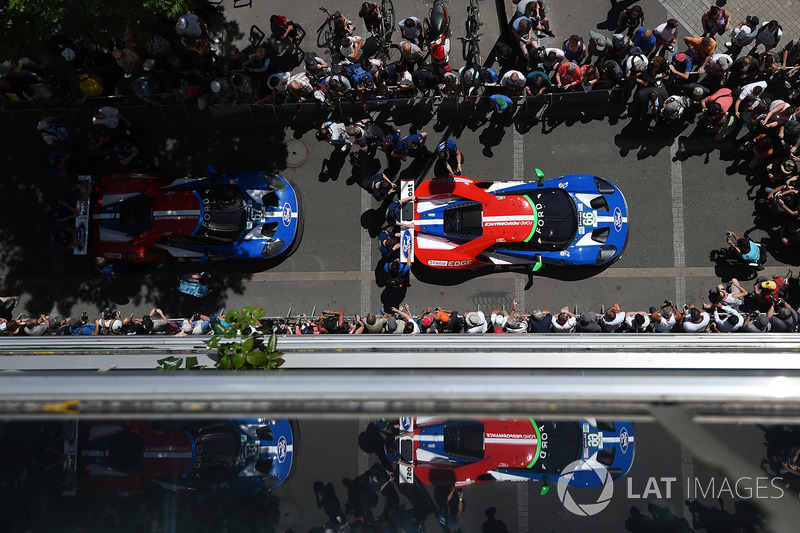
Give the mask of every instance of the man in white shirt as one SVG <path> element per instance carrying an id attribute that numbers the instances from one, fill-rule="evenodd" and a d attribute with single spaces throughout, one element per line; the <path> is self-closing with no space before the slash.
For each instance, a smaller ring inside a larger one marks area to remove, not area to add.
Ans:
<path id="1" fill-rule="evenodd" d="M 712 328 L 719 332 L 733 332 L 739 330 L 743 324 L 743 317 L 737 310 L 732 307 L 727 305 L 717 304 L 714 309 L 713 315 L 714 317 L 714 325 Z M 719 312 L 721 310 L 728 314 L 724 319 Z"/>
<path id="2" fill-rule="evenodd" d="M 650 316 L 651 321 L 655 332 L 670 332 L 673 328 L 683 317 L 674 307 L 671 302 L 665 301 L 659 309 L 651 308 L 652 312 Z"/>
<path id="3" fill-rule="evenodd" d="M 557 315 L 552 315 L 552 331 L 556 333 L 570 333 L 574 332 L 577 322 L 576 316 L 571 312 L 563 310 Z"/>
<path id="4" fill-rule="evenodd" d="M 688 312 L 684 316 L 682 323 L 683 330 L 688 333 L 697 333 L 705 331 L 710 322 L 710 315 L 706 312 L 693 305 L 687 307 Z"/>
<path id="5" fill-rule="evenodd" d="M 128 126 L 132 125 L 129 121 L 119 113 L 119 109 L 109 106 L 103 106 L 93 114 L 93 124 L 98 125 L 102 125 L 110 129 L 114 129 L 118 126 L 120 121 L 125 122 Z"/>
<path id="6" fill-rule="evenodd" d="M 625 313 L 622 312 L 619 303 L 615 303 L 601 315 L 599 321 L 601 328 L 604 332 L 614 332 L 620 329 L 626 317 Z"/>

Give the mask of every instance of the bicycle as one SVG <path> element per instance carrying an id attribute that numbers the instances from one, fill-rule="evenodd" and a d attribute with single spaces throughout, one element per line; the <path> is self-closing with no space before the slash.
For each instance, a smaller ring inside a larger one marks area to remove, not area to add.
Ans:
<path id="1" fill-rule="evenodd" d="M 395 28 L 395 15 L 392 0 L 382 0 L 380 9 L 381 11 L 381 25 L 379 34 L 375 36 L 378 47 L 379 55 L 385 54 L 392 59 L 391 54 L 392 50 L 398 50 L 399 46 L 391 42 L 391 38 Z"/>
<path id="2" fill-rule="evenodd" d="M 467 18 L 465 23 L 466 37 L 458 37 L 462 44 L 462 56 L 467 65 L 482 65 L 482 60 L 479 45 L 479 40 L 482 35 L 477 33 L 482 25 L 480 18 L 480 10 L 476 0 L 470 0 L 467 10 Z"/>
<path id="3" fill-rule="evenodd" d="M 333 20 L 335 16 L 322 6 L 318 8 L 328 16 L 324 23 L 317 29 L 317 48 L 328 49 L 332 60 L 339 54 L 339 44 L 334 42 L 335 29 Z"/>

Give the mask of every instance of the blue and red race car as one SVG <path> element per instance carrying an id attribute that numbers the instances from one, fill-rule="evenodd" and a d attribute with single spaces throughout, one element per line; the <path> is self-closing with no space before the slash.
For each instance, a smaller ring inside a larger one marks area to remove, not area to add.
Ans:
<path id="1" fill-rule="evenodd" d="M 601 466 L 615 481 L 630 471 L 634 456 L 632 423 L 623 421 L 599 422 L 588 419 L 577 422 L 537 422 L 530 418 L 498 419 L 478 419 L 402 418 L 398 448 L 400 452 L 400 483 L 412 483 L 415 478 L 432 485 L 459 487 L 487 481 L 519 481 L 536 480 L 556 483 L 562 475 L 570 474 L 568 485 L 579 487 L 600 487 L 604 483 L 595 472 Z"/>
<path id="2" fill-rule="evenodd" d="M 286 179 L 268 172 L 243 172 L 231 175 L 196 178 L 166 179 L 139 173 L 115 174 L 102 179 L 92 192 L 91 243 L 96 255 L 115 261 L 158 262 L 173 258 L 200 259 L 206 257 L 213 259 L 240 258 L 271 258 L 291 251 L 299 241 L 302 233 L 302 220 L 299 194 Z"/>
<path id="3" fill-rule="evenodd" d="M 77 484 L 71 491 L 81 490 L 91 493 L 109 493 L 121 496 L 135 494 L 157 485 L 168 490 L 229 491 L 240 494 L 254 494 L 274 489 L 287 479 L 292 469 L 294 454 L 294 433 L 291 423 L 284 419 L 245 418 L 216 421 L 188 422 L 172 421 L 163 423 L 112 421 L 71 422 L 64 448 L 66 458 L 65 467 Z"/>
<path id="4" fill-rule="evenodd" d="M 409 209 L 401 215 L 401 221 L 414 225 L 413 229 L 405 229 L 401 239 L 401 261 L 409 254 L 428 267 L 451 269 L 472 269 L 488 266 L 532 265 L 536 271 L 543 265 L 601 265 L 611 263 L 620 256 L 627 242 L 627 205 L 621 192 L 604 178 L 588 175 L 569 175 L 547 180 L 540 174 L 539 182 L 505 181 L 488 181 L 459 176 L 438 177 L 423 182 L 415 188 L 413 182 L 404 180 L 400 197 L 414 195 L 413 214 Z"/>

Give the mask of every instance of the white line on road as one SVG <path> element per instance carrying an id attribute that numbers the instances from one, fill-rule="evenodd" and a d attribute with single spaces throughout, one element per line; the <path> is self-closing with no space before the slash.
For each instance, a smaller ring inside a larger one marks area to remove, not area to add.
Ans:
<path id="1" fill-rule="evenodd" d="M 671 171 L 671 190 L 673 229 L 674 264 L 677 269 L 682 269 L 685 265 L 685 249 L 684 204 L 681 161 L 677 160 L 678 142 L 674 142 L 670 147 Z M 675 277 L 675 303 L 679 306 L 686 302 L 685 276 L 679 272 Z"/>
<path id="2" fill-rule="evenodd" d="M 360 309 L 366 313 L 371 309 L 371 292 L 374 281 L 374 269 L 372 263 L 372 254 L 373 242 L 367 230 L 362 228 L 361 235 L 360 250 L 361 250 L 360 273 L 369 275 L 360 277 Z M 363 213 L 370 209 L 372 197 L 368 192 L 362 190 L 361 197 L 361 212 Z"/>

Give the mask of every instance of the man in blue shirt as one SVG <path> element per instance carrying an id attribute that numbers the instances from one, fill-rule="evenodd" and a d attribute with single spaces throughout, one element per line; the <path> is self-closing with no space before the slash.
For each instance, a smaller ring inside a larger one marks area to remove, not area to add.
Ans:
<path id="1" fill-rule="evenodd" d="M 654 48 L 656 43 L 656 39 L 651 30 L 642 27 L 636 30 L 632 39 L 632 44 L 637 47 L 647 56 Z"/>
<path id="2" fill-rule="evenodd" d="M 391 154 L 392 157 L 406 159 L 407 156 L 416 157 L 423 155 L 427 155 L 430 153 L 425 144 L 427 136 L 426 132 L 408 135 L 399 140 L 395 146 Z"/>
<path id="3" fill-rule="evenodd" d="M 446 140 L 438 145 L 437 150 L 437 154 L 440 162 L 444 165 L 448 175 L 460 174 L 462 172 L 463 154 L 459 151 L 455 142 L 451 140 Z M 455 172 L 454 172 L 450 162 L 455 162 L 456 164 Z"/>

